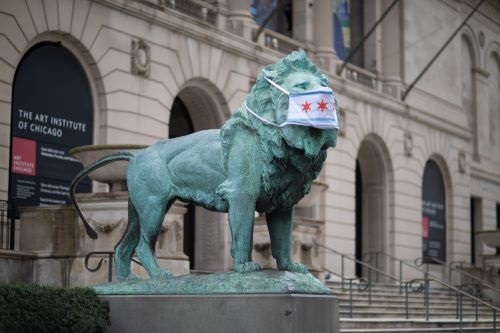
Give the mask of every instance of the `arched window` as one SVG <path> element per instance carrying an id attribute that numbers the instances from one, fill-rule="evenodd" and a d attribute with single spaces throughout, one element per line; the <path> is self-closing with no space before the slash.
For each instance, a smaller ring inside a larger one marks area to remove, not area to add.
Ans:
<path id="1" fill-rule="evenodd" d="M 9 177 L 9 199 L 15 200 L 17 206 L 36 205 L 65 204 L 69 203 L 68 189 L 70 181 L 81 168 L 80 162 L 68 155 L 68 150 L 76 146 L 92 144 L 93 138 L 93 100 L 88 79 L 81 65 L 74 55 L 59 43 L 46 43 L 38 44 L 31 48 L 22 59 L 16 71 L 13 87 L 11 129 L 11 159 Z M 91 188 L 90 180 L 86 179 L 77 188 L 77 192 L 89 192 Z"/>
<path id="2" fill-rule="evenodd" d="M 435 258 L 441 261 L 446 261 L 446 204 L 444 180 L 439 167 L 436 162 L 429 160 L 426 164 L 423 175 L 422 194 L 422 229 L 423 251 L 422 255 L 424 263 L 437 263 L 433 259 Z"/>

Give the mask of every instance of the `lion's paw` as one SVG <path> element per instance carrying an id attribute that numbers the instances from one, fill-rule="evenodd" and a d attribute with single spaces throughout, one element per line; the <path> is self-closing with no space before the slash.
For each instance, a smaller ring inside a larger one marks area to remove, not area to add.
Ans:
<path id="1" fill-rule="evenodd" d="M 117 279 L 118 281 L 123 282 L 133 282 L 140 281 L 141 279 L 140 277 L 134 274 L 130 274 L 126 276 L 118 276 Z"/>
<path id="2" fill-rule="evenodd" d="M 234 265 L 234 271 L 240 273 L 244 273 L 258 271 L 262 270 L 262 269 L 261 265 L 252 261 L 251 261 L 240 264 L 236 263 Z"/>
<path id="3" fill-rule="evenodd" d="M 279 269 L 282 270 L 284 270 L 292 272 L 301 273 L 305 274 L 309 272 L 307 267 L 304 265 L 300 263 L 291 263 L 286 266 Z"/>
<path id="4" fill-rule="evenodd" d="M 151 276 L 151 279 L 160 280 L 164 280 L 169 279 L 173 277 L 173 275 L 170 271 L 166 270 L 159 270 L 159 271 L 155 273 L 155 274 Z"/>

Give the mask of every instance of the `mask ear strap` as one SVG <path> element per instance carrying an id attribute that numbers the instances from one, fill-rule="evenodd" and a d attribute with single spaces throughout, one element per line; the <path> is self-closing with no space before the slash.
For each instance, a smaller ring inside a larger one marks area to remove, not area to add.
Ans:
<path id="1" fill-rule="evenodd" d="M 289 95 L 289 92 L 287 91 L 283 88 L 265 76 L 264 75 L 264 79 L 272 85 L 284 93 L 288 95 Z"/>
<path id="2" fill-rule="evenodd" d="M 271 121 L 260 116 L 253 111 L 247 106 L 246 101 L 244 101 L 244 105 L 247 111 L 249 112 L 258 119 L 267 124 L 276 127 L 282 127 L 286 125 L 288 123 L 277 124 Z"/>

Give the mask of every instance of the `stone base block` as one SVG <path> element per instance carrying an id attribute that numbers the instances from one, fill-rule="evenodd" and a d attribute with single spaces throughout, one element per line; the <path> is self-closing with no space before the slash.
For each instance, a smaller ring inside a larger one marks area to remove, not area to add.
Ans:
<path id="1" fill-rule="evenodd" d="M 118 332 L 122 333 L 133 332 L 181 332 L 185 333 L 204 332 L 251 332 L 256 333 L 263 332 L 296 333 L 300 332 L 331 333 L 339 332 L 338 300 L 332 295 L 302 295 L 298 294 L 272 295 L 267 294 L 241 295 L 170 295 L 148 296 L 99 296 L 110 303 L 111 313 L 111 325 L 106 332 Z"/>
<path id="2" fill-rule="evenodd" d="M 36 256 L 32 253 L 26 253 L 17 251 L 5 250 L 0 250 L 0 281 L 13 281 L 23 283 L 33 283 L 35 274 L 34 271 L 34 264 Z"/>

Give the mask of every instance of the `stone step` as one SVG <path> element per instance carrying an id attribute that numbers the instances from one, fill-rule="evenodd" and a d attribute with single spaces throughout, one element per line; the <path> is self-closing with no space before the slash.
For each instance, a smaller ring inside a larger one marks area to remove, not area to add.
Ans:
<path id="1" fill-rule="evenodd" d="M 394 285 L 373 283 L 371 287 L 373 293 L 377 293 L 404 294 L 405 288 L 395 284 Z M 430 294 L 443 295 L 455 295 L 453 291 L 449 289 L 431 285 L 429 291 Z M 330 282 L 325 285 L 335 293 L 342 292 L 349 292 L 349 285 L 344 283 L 344 287 L 339 283 L 331 284 Z M 369 289 L 364 289 L 359 291 L 357 284 L 353 284 L 352 289 L 353 293 L 358 292 L 367 292 Z M 410 295 L 414 292 L 409 292 Z M 363 288 L 365 287 L 363 284 Z"/>
<path id="2" fill-rule="evenodd" d="M 367 304 L 376 305 L 383 305 L 394 304 L 400 306 L 405 306 L 406 302 L 405 297 L 385 297 L 381 295 L 376 296 L 372 295 L 370 303 L 368 295 L 353 295 L 352 300 L 353 303 Z M 441 305 L 456 306 L 457 302 L 456 298 L 444 298 L 430 297 L 429 300 L 430 305 L 434 305 L 438 306 Z M 424 296 L 418 297 L 408 298 L 408 303 L 411 305 L 424 305 Z M 464 298 L 462 301 L 463 307 L 474 307 L 476 302 L 473 300 Z M 336 295 L 337 299 L 342 303 L 349 303 L 350 299 L 349 295 Z M 478 307 L 484 307 L 486 306 L 478 302 Z M 489 302 L 486 299 L 485 302 Z"/>
<path id="3" fill-rule="evenodd" d="M 389 284 L 379 283 L 373 282 L 371 286 L 372 290 L 386 291 L 399 290 L 400 288 L 404 289 L 404 283 L 402 287 L 398 283 Z M 444 288 L 440 285 L 432 284 L 431 282 L 430 286 L 432 291 L 434 291 L 437 293 L 442 293 L 450 291 L 448 288 Z M 333 290 L 334 289 L 342 289 L 342 283 L 338 282 L 328 282 L 324 284 L 329 288 Z M 352 286 L 353 290 L 358 288 L 358 285 L 365 286 L 366 284 L 353 283 Z M 343 289 L 349 289 L 349 284 L 345 281 Z"/>
<path id="4" fill-rule="evenodd" d="M 400 292 L 400 288 L 395 288 L 388 290 L 384 290 L 372 289 L 371 291 L 372 295 L 385 295 L 404 296 L 406 291 L 403 288 Z M 453 292 L 439 290 L 435 290 L 431 288 L 429 291 L 429 295 L 433 296 L 442 297 L 456 297 L 457 293 Z M 351 293 L 348 287 L 343 289 L 339 287 L 340 288 L 329 288 L 333 293 L 337 295 L 342 294 L 346 294 L 347 295 Z M 364 290 L 359 290 L 356 288 L 352 288 L 352 295 L 359 294 L 368 294 L 369 290 L 368 289 Z M 408 296 L 417 295 L 423 294 L 423 292 L 416 293 L 409 290 L 408 292 Z"/>
<path id="5" fill-rule="evenodd" d="M 399 310 L 397 309 L 388 309 L 384 311 L 380 311 L 376 312 L 371 309 L 353 309 L 353 318 L 399 318 L 404 319 L 406 314 L 404 309 Z M 436 319 L 456 319 L 456 311 L 434 311 L 429 312 L 429 318 Z M 409 318 L 425 318 L 425 312 L 424 308 L 419 310 L 414 310 L 409 312 Z M 345 308 L 339 309 L 339 314 L 341 318 L 346 318 L 350 317 L 350 313 L 349 309 Z M 475 319 L 475 312 L 471 311 L 464 311 L 462 314 L 463 318 L 471 319 Z M 480 312 L 478 317 L 484 319 L 492 319 L 492 314 L 485 312 Z"/>
<path id="6" fill-rule="evenodd" d="M 412 328 L 394 328 L 372 329 L 341 329 L 340 332 L 343 333 L 397 333 L 401 332 L 416 333 L 437 333 L 441 332 L 450 333 L 471 332 L 478 333 L 493 333 L 496 331 L 490 326 L 486 327 L 462 327 L 462 329 L 458 328 L 436 328 L 438 327 L 418 329 Z"/>
<path id="7" fill-rule="evenodd" d="M 362 304 L 358 303 L 353 303 L 352 306 L 353 312 L 360 311 L 371 310 L 374 314 L 391 310 L 399 310 L 405 312 L 406 308 L 404 305 L 400 306 L 396 304 L 378 305 Z M 443 305 L 437 306 L 432 304 L 429 308 L 430 313 L 447 313 L 456 314 L 457 310 L 456 306 L 449 306 Z M 413 313 L 417 311 L 425 311 L 424 305 L 413 305 L 409 304 L 408 309 L 409 313 Z M 478 307 L 477 311 L 479 315 L 488 315 L 492 312 L 490 308 L 484 307 Z M 463 307 L 462 312 L 464 315 L 469 314 L 475 314 L 476 309 L 471 307 Z M 340 302 L 339 307 L 343 310 L 349 310 L 349 303 Z"/>
<path id="8" fill-rule="evenodd" d="M 460 325 L 459 319 L 431 319 L 427 321 L 425 319 L 417 318 L 403 319 L 398 317 L 394 318 L 386 317 L 388 318 L 380 318 L 376 319 L 372 318 L 340 318 L 341 332 L 348 332 L 347 330 L 364 330 L 367 332 L 378 330 L 378 332 L 398 332 L 402 331 L 413 332 L 418 332 L 418 330 L 426 330 L 429 332 L 433 332 L 439 329 L 458 330 Z M 493 329 L 493 323 L 492 319 L 486 319 L 482 318 L 477 321 L 470 319 L 464 319 L 462 322 L 462 326 L 470 331 L 476 329 Z"/>
<path id="9" fill-rule="evenodd" d="M 351 294 L 346 283 L 344 290 L 340 283 L 328 283 L 327 285 L 334 293 L 339 301 L 339 312 L 341 324 L 341 332 L 377 333 L 382 332 L 459 332 L 459 321 L 456 317 L 456 304 L 457 298 L 455 294 L 450 294 L 447 289 L 431 287 L 429 291 L 429 320 L 425 320 L 424 293 L 408 293 L 408 305 L 409 319 L 406 319 L 406 297 L 404 288 L 401 293 L 399 285 L 393 284 L 373 284 L 371 292 L 371 303 L 369 299 L 368 290 L 360 291 L 354 285 Z M 493 318 L 491 310 L 482 304 L 478 304 L 478 321 L 475 320 L 476 312 L 475 303 L 471 300 L 463 297 L 462 320 L 462 332 L 492 332 Z M 352 296 L 352 319 L 349 305 Z"/>
<path id="10" fill-rule="evenodd" d="M 387 293 L 381 292 L 372 292 L 371 295 L 372 297 L 385 298 L 392 298 L 396 299 L 400 298 L 404 299 L 406 297 L 405 293 L 393 293 L 385 292 Z M 456 295 L 442 294 L 429 294 L 429 297 L 433 299 L 439 299 L 446 300 L 457 299 Z M 425 293 L 421 292 L 422 293 L 408 293 L 408 299 L 414 299 L 423 298 Z M 368 298 L 370 292 L 366 291 L 364 292 L 353 292 L 352 295 L 354 297 L 364 297 Z M 351 295 L 348 291 L 344 292 L 333 291 L 333 294 L 338 297 L 348 297 Z M 468 296 L 463 296 L 463 299 L 468 299 Z"/>

